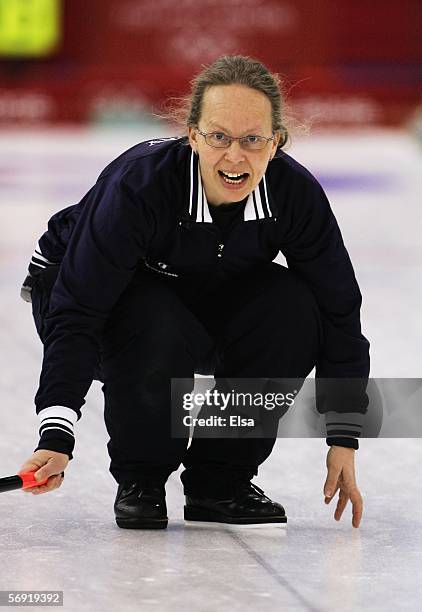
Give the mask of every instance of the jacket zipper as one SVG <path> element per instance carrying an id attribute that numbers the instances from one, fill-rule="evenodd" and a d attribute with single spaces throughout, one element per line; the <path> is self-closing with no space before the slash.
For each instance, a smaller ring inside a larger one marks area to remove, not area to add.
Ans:
<path id="1" fill-rule="evenodd" d="M 220 260 L 223 256 L 223 252 L 225 245 L 222 241 L 224 238 L 223 239 L 223 234 L 219 227 L 215 224 L 213 223 L 212 222 L 211 227 L 204 227 L 205 230 L 212 234 L 218 234 L 217 240 L 220 240 L 217 244 L 217 256 Z"/>

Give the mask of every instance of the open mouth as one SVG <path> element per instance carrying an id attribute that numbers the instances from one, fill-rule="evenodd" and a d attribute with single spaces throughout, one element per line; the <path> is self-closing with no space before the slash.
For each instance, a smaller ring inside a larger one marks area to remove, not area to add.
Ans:
<path id="1" fill-rule="evenodd" d="M 249 173 L 229 173 L 219 170 L 218 172 L 219 174 L 227 184 L 240 185 L 246 181 L 249 176 Z"/>

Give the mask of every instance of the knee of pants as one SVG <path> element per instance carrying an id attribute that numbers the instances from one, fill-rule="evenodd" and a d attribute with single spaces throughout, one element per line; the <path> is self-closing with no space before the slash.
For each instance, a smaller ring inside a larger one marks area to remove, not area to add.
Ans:
<path id="1" fill-rule="evenodd" d="M 161 338 L 177 329 L 179 319 L 176 296 L 158 284 L 148 283 L 144 285 L 138 282 L 132 282 L 123 293 L 114 307 L 104 328 L 103 337 L 104 344 L 112 348 L 132 342 L 139 336 L 145 341 L 155 338 L 161 345 Z"/>
<path id="2" fill-rule="evenodd" d="M 153 383 L 158 377 L 189 377 L 193 372 L 196 363 L 211 350 L 212 342 L 200 324 L 176 297 L 157 293 L 153 296 L 149 295 L 131 295 L 118 305 L 105 328 L 100 347 L 102 367 L 105 379 L 109 381 L 117 377 L 122 378 L 149 377 Z"/>
<path id="3" fill-rule="evenodd" d="M 300 321 L 302 317 L 311 315 L 319 318 L 319 309 L 314 295 L 310 287 L 299 277 L 288 269 L 282 281 L 276 285 L 274 298 L 281 306 L 283 311 L 295 321 Z"/>
<path id="4" fill-rule="evenodd" d="M 144 285 L 138 282 L 132 282 L 126 289 L 120 297 L 113 309 L 106 324 L 104 331 L 105 335 L 113 335 L 130 334 L 144 329 L 149 326 L 154 329 L 159 326 L 171 321 L 171 319 L 176 317 L 180 306 L 177 296 L 165 287 L 155 284 L 150 283 Z"/>
<path id="5" fill-rule="evenodd" d="M 177 366 L 189 360 L 189 353 L 188 346 L 179 322 L 170 316 L 169 318 L 150 318 L 131 327 L 125 322 L 115 328 L 113 332 L 103 336 L 101 346 L 101 360 L 104 373 L 112 367 L 126 368 L 130 370 L 137 370 L 154 372 L 158 370 L 162 372 L 180 370 Z"/>
<path id="6" fill-rule="evenodd" d="M 314 294 L 305 282 L 293 272 L 287 268 L 278 265 L 271 269 L 269 274 L 263 279 L 255 296 L 248 304 L 237 313 L 232 322 L 236 326 L 243 328 L 249 324 L 255 329 L 259 326 L 262 330 L 269 329 L 273 330 L 273 334 L 277 335 L 277 330 L 299 330 L 301 336 L 306 331 L 317 329 L 317 334 L 321 334 L 320 312 Z"/>

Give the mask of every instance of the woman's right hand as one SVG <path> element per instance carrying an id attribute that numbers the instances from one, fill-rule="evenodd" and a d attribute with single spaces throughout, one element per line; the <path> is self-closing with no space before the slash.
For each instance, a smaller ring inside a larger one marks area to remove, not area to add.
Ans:
<path id="1" fill-rule="evenodd" d="M 19 472 L 35 472 L 34 476 L 35 480 L 40 481 L 44 480 L 48 477 L 48 482 L 43 485 L 21 490 L 35 494 L 47 493 L 60 487 L 63 481 L 63 477 L 62 473 L 66 467 L 69 461 L 68 455 L 54 451 L 39 449 L 20 467 Z"/>

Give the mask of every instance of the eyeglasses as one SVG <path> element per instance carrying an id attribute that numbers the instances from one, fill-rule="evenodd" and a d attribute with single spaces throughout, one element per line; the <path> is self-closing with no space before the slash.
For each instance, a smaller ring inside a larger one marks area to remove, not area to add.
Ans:
<path id="1" fill-rule="evenodd" d="M 261 150 L 265 148 L 269 141 L 274 141 L 274 136 L 269 138 L 262 136 L 254 135 L 250 135 L 242 137 L 231 137 L 222 132 L 203 133 L 198 129 L 198 133 L 202 135 L 209 146 L 216 148 L 229 148 L 234 140 L 238 140 L 241 147 L 246 150 Z"/>

